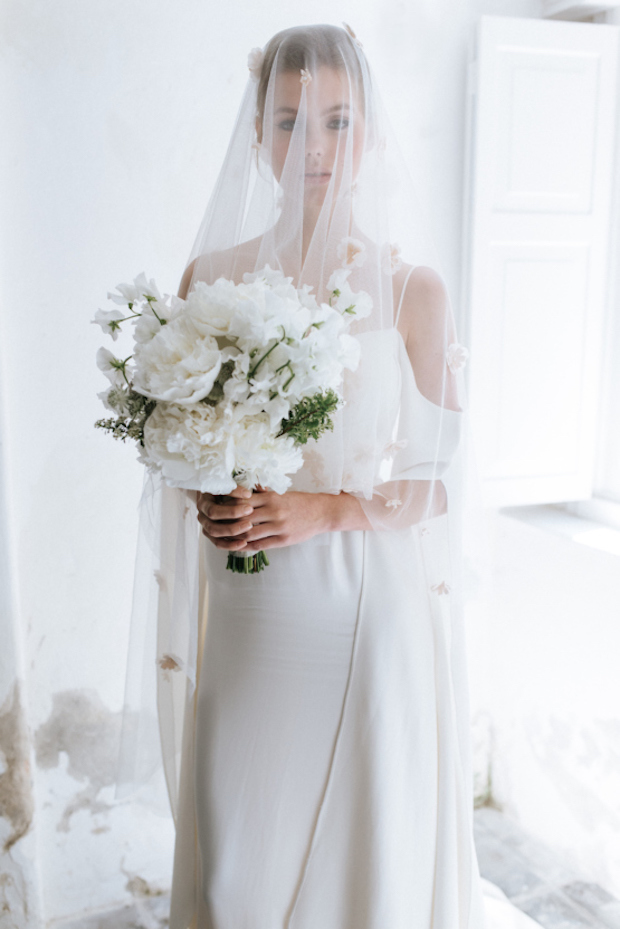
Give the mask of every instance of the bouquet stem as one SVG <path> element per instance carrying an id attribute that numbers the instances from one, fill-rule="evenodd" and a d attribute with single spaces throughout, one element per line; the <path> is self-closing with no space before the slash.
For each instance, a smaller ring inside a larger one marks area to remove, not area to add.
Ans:
<path id="1" fill-rule="evenodd" d="M 257 573 L 263 570 L 265 566 L 269 565 L 269 561 L 264 551 L 261 550 L 255 553 L 229 552 L 227 565 L 227 569 L 237 573 L 246 574 L 252 574 Z"/>

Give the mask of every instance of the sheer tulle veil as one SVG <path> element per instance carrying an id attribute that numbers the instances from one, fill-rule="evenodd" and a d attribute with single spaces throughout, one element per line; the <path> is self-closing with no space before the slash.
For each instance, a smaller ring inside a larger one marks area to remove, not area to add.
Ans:
<path id="1" fill-rule="evenodd" d="M 250 52 L 248 80 L 224 162 L 190 254 L 179 290 L 183 297 L 199 280 L 211 283 L 222 276 L 238 282 L 269 267 L 279 270 L 326 302 L 362 292 L 373 305 L 369 315 L 353 322 L 351 332 L 362 345 L 359 367 L 346 375 L 342 389 L 344 404 L 335 416 L 334 429 L 306 447 L 304 467 L 293 476 L 292 489 L 313 493 L 354 493 L 376 532 L 397 533 L 402 541 L 402 560 L 393 571 L 406 571 L 410 533 L 439 519 L 443 532 L 425 551 L 429 575 L 435 579 L 453 658 L 465 650 L 462 631 L 464 478 L 467 468 L 467 415 L 463 381 L 467 351 L 457 340 L 452 303 L 434 244 L 413 185 L 425 183 L 419 172 L 401 156 L 362 46 L 349 28 L 320 25 L 289 28 Z M 205 587 L 201 536 L 192 493 L 166 487 L 155 477 L 148 477 L 142 501 L 118 791 L 119 797 L 137 789 L 145 796 L 155 796 L 162 754 L 169 798 L 175 813 L 183 731 L 196 681 Z M 465 772 L 469 771 L 467 706 L 455 709 Z"/>

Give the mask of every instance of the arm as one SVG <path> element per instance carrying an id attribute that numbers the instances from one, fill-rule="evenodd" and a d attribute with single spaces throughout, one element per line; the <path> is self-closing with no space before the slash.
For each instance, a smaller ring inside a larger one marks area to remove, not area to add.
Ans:
<path id="1" fill-rule="evenodd" d="M 294 544 L 304 541 L 321 532 L 372 529 L 371 525 L 358 500 L 350 494 L 342 492 L 338 494 L 290 492 L 281 495 L 270 491 L 251 491 L 239 487 L 220 503 L 210 494 L 198 494 L 198 518 L 205 535 L 216 547 L 232 551 L 251 551 Z"/>
<path id="2" fill-rule="evenodd" d="M 457 376 L 447 365 L 447 347 L 457 340 L 448 293 L 442 279 L 431 267 L 418 266 L 412 271 L 407 280 L 407 267 L 402 270 L 401 280 L 407 282 L 397 326 L 402 338 L 407 358 L 401 348 L 401 367 L 404 391 L 396 443 L 402 442 L 404 449 L 395 455 L 391 470 L 393 479 L 377 485 L 372 500 L 361 500 L 361 506 L 375 529 L 399 530 L 447 512 L 448 504 L 446 488 L 441 478 L 458 443 L 461 423 Z"/>

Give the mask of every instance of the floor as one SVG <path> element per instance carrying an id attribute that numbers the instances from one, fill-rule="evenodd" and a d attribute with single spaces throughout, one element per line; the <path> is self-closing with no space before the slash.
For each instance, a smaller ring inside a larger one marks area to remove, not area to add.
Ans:
<path id="1" fill-rule="evenodd" d="M 484 807 L 475 811 L 475 838 L 481 874 L 503 891 L 512 903 L 546 929 L 620 929 L 620 902 L 597 884 L 585 881 L 558 862 L 552 851 L 525 833 L 513 822 L 494 808 Z M 97 913 L 63 924 L 62 929 L 166 929 L 169 903 L 168 896 L 141 896 L 138 891 L 133 905 L 102 913 Z"/>
<path id="2" fill-rule="evenodd" d="M 515 905 L 546 929 L 620 929 L 620 902 L 597 884 L 585 881 L 561 864 L 549 849 L 526 834 L 512 821 L 491 807 L 482 807 L 475 812 L 475 839 L 481 875 L 498 886 Z"/>

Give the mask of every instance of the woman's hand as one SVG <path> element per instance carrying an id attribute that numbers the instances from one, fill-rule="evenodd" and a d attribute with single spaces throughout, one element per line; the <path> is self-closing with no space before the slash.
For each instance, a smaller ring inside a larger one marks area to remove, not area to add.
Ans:
<path id="1" fill-rule="evenodd" d="M 328 531 L 332 528 L 332 511 L 329 494 L 316 494 L 291 491 L 281 494 L 266 490 L 253 493 L 251 502 L 254 508 L 254 512 L 250 519 L 253 525 L 249 531 L 243 533 L 243 539 L 247 542 L 247 552 L 253 552 L 263 549 L 290 545 L 302 542 L 320 533 Z"/>
<path id="2" fill-rule="evenodd" d="M 207 493 L 197 493 L 198 520 L 201 524 L 203 533 L 216 547 L 232 551 L 238 551 L 246 548 L 246 541 L 240 537 L 242 533 L 252 528 L 251 518 L 255 512 L 251 503 L 252 491 L 238 485 L 228 496 L 217 496 Z"/>
<path id="3" fill-rule="evenodd" d="M 250 553 L 263 549 L 286 546 L 304 541 L 321 532 L 341 530 L 370 529 L 370 525 L 358 501 L 349 494 L 343 493 L 337 495 L 320 493 L 315 494 L 291 491 L 281 495 L 268 490 L 248 491 L 238 486 L 228 497 L 216 498 L 208 494 L 198 494 L 199 520 L 203 528 L 203 532 L 217 547 L 232 551 L 246 551 Z"/>

